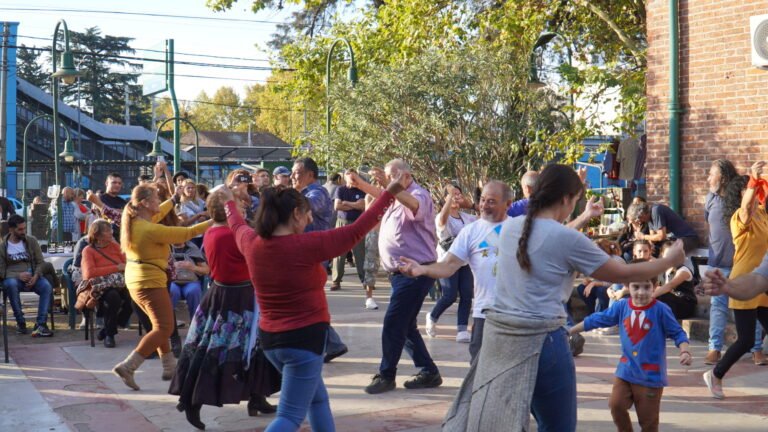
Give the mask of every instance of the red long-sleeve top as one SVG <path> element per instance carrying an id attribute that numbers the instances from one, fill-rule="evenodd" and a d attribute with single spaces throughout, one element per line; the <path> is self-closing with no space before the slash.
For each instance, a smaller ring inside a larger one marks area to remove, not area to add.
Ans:
<path id="1" fill-rule="evenodd" d="M 324 290 L 327 274 L 321 263 L 345 253 L 361 240 L 381 219 L 387 207 L 394 203 L 394 197 L 385 190 L 369 210 L 365 211 L 353 224 L 331 230 L 273 237 L 268 239 L 262 238 L 244 221 L 232 200 L 226 204 L 228 222 L 238 247 L 246 260 L 251 280 L 254 286 L 260 309 L 260 330 L 273 333 L 290 331 L 321 323 L 330 323 L 330 316 Z"/>
<path id="2" fill-rule="evenodd" d="M 106 247 L 95 250 L 93 244 L 84 248 L 82 254 L 81 268 L 82 274 L 84 280 L 119 272 L 118 266 L 114 262 L 125 264 L 126 260 L 118 242 L 110 242 Z M 100 253 L 99 250 L 108 257 L 116 262 L 111 261 Z"/>
<path id="3" fill-rule="evenodd" d="M 250 280 L 245 258 L 239 251 L 232 232 L 228 226 L 216 226 L 209 229 L 203 238 L 203 246 L 210 269 L 210 275 L 213 280 L 219 283 L 231 285 Z"/>

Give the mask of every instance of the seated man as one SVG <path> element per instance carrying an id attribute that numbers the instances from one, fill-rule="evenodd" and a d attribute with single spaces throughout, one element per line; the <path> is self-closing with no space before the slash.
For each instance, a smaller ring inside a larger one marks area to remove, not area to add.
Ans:
<path id="1" fill-rule="evenodd" d="M 629 208 L 627 214 L 627 220 L 635 227 L 635 240 L 647 240 L 655 243 L 659 243 L 671 238 L 679 239 L 683 240 L 685 252 L 688 253 L 699 246 L 699 241 L 698 236 L 692 227 L 686 222 L 675 212 L 667 206 L 660 204 L 655 204 L 651 205 L 641 202 L 632 204 Z M 650 234 L 643 234 L 640 230 L 641 224 L 648 223 Z"/>
<path id="2" fill-rule="evenodd" d="M 32 333 L 32 337 L 49 337 L 53 335 L 46 325 L 47 315 L 50 305 L 52 294 L 52 285 L 43 277 L 44 263 L 42 252 L 38 243 L 34 237 L 26 235 L 26 222 L 24 218 L 18 215 L 11 215 L 8 220 L 9 234 L 0 244 L 0 275 L 3 279 L 3 288 L 10 301 L 17 324 L 17 333 L 26 334 L 27 330 L 20 297 L 20 291 L 33 291 L 40 296 L 35 327 Z"/>

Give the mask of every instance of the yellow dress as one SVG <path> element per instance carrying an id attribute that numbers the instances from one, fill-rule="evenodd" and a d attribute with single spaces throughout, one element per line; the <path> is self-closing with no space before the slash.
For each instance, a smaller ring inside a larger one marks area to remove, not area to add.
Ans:
<path id="1" fill-rule="evenodd" d="M 759 266 L 768 250 L 768 214 L 763 206 L 759 206 L 754 212 L 749 222 L 745 224 L 738 218 L 738 209 L 732 217 L 730 223 L 735 249 L 733 265 L 730 279 L 749 273 Z M 755 309 L 759 307 L 768 307 L 768 295 L 760 294 L 750 300 L 742 301 L 729 298 L 729 308 L 744 310 Z"/>

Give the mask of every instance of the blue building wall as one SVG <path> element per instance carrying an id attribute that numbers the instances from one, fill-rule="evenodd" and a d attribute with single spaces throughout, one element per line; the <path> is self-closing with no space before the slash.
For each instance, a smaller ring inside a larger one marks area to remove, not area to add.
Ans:
<path id="1" fill-rule="evenodd" d="M 7 50 L 8 60 L 8 71 L 6 83 L 2 83 L 6 88 L 6 132 L 5 142 L 6 146 L 5 161 L 13 161 L 17 160 L 17 151 L 16 139 L 17 135 L 16 98 L 16 94 L 17 90 L 16 85 L 16 54 L 18 22 L 11 22 L 9 23 L 0 23 L 0 31 L 5 32 L 5 24 L 7 24 L 9 29 L 9 46 Z M 9 168 L 1 174 L 6 176 L 5 180 L 6 188 L 6 196 L 12 197 L 16 197 L 17 179 L 17 168 Z"/>

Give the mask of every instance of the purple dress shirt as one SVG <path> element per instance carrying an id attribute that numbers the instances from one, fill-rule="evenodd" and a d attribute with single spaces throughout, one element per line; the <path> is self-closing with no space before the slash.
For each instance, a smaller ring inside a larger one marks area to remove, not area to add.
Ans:
<path id="1" fill-rule="evenodd" d="M 437 244 L 436 235 L 434 207 L 430 194 L 415 181 L 405 190 L 419 201 L 419 207 L 415 216 L 408 208 L 398 201 L 387 210 L 382 218 L 379 236 L 379 251 L 383 268 L 387 271 L 393 272 L 398 271 L 397 262 L 401 256 L 406 256 L 420 263 L 427 263 L 436 261 L 436 248 Z"/>

